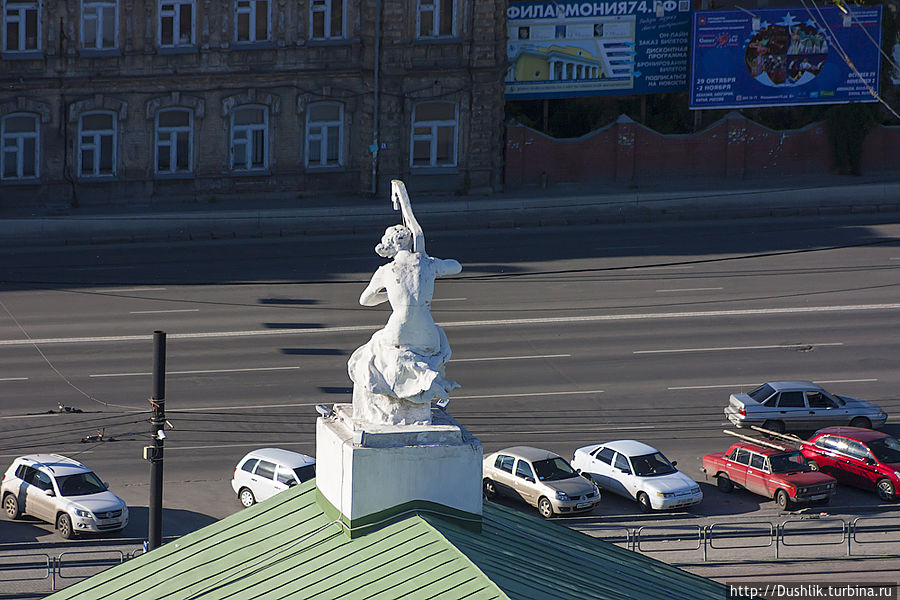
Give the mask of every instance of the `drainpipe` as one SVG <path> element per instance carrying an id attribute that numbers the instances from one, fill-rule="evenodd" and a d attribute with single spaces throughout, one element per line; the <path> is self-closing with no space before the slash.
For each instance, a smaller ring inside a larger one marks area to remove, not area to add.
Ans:
<path id="1" fill-rule="evenodd" d="M 374 54 L 374 85 L 373 114 L 373 141 L 370 149 L 372 153 L 371 180 L 371 193 L 373 196 L 377 193 L 378 161 L 379 144 L 380 96 L 380 58 L 382 6 L 382 0 L 377 0 L 376 4 Z"/>

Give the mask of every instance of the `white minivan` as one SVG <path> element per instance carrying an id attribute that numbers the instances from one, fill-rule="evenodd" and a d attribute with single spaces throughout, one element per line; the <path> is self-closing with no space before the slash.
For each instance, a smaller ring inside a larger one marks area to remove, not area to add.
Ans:
<path id="1" fill-rule="evenodd" d="M 263 501 L 282 491 L 315 477 L 315 459 L 310 456 L 279 448 L 262 448 L 248 453 L 236 465 L 231 484 L 243 507 L 249 507 L 258 502 Z"/>

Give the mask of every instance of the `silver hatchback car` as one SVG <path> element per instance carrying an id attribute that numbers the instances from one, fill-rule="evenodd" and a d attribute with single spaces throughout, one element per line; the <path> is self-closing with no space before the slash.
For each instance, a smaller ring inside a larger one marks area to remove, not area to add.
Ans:
<path id="1" fill-rule="evenodd" d="M 732 394 L 724 412 L 729 421 L 737 427 L 749 427 L 754 425 L 778 432 L 791 431 L 810 431 L 826 427 L 845 425 L 864 428 L 879 428 L 883 426 L 888 416 L 879 406 L 867 401 L 830 393 L 814 383 L 807 381 L 776 381 L 766 383 L 747 393 Z"/>
<path id="2" fill-rule="evenodd" d="M 483 488 L 485 497 L 490 500 L 502 495 L 521 500 L 537 508 L 542 517 L 549 518 L 557 514 L 567 514 L 591 511 L 600 502 L 600 491 L 594 483 L 576 473 L 565 459 L 549 451 L 526 446 L 518 446 L 492 453 L 485 457 L 483 464 Z"/>

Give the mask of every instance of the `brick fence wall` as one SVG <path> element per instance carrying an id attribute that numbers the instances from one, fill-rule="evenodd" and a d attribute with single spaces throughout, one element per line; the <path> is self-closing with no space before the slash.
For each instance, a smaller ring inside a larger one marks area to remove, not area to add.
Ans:
<path id="1" fill-rule="evenodd" d="M 813 123 L 801 129 L 780 131 L 771 130 L 735 112 L 729 114 L 703 131 L 695 134 L 664 135 L 635 122 L 623 115 L 614 123 L 579 138 L 556 139 L 521 125 L 512 124 L 507 127 L 505 178 L 507 189 L 540 184 L 543 176 L 553 183 L 606 182 L 623 183 L 676 176 L 681 177 L 744 179 L 769 176 L 812 175 L 832 170 L 832 151 L 823 122 Z M 862 165 L 863 173 L 900 170 L 900 127 L 878 126 L 871 131 L 864 142 Z"/>

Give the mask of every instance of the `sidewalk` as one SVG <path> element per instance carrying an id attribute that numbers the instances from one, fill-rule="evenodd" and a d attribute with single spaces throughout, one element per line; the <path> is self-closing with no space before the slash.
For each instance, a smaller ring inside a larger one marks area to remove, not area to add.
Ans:
<path id="1" fill-rule="evenodd" d="M 706 181 L 686 179 L 632 186 L 617 185 L 557 184 L 544 189 L 531 188 L 512 192 L 463 196 L 419 195 L 410 190 L 416 215 L 427 229 L 497 228 L 602 223 L 654 222 L 659 221 L 900 212 L 900 172 L 858 177 L 830 175 L 802 178 L 747 181 Z M 15 247 L 153 241 L 203 240 L 248 237 L 342 234 L 378 229 L 395 220 L 387 190 L 381 198 L 349 197 L 320 197 L 291 200 L 266 201 L 254 206 L 254 199 L 203 204 L 136 203 L 72 208 L 62 211 L 5 211 L 0 204 L 0 246 Z"/>

